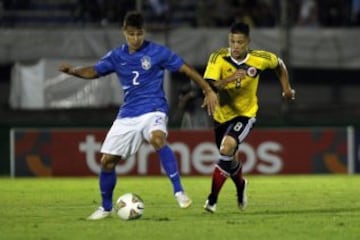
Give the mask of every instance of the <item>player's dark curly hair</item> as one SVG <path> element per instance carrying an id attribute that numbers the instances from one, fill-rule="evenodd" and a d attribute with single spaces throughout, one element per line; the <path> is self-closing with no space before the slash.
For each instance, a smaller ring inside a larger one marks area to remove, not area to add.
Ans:
<path id="1" fill-rule="evenodd" d="M 241 22 L 236 22 L 232 24 L 230 30 L 231 33 L 241 33 L 247 36 L 249 36 L 250 31 L 249 26 L 248 24 Z"/>
<path id="2" fill-rule="evenodd" d="M 127 12 L 124 18 L 123 25 L 123 27 L 132 26 L 130 27 L 143 28 L 144 26 L 144 18 L 142 14 L 140 12 L 136 11 L 130 11 L 128 12 Z"/>

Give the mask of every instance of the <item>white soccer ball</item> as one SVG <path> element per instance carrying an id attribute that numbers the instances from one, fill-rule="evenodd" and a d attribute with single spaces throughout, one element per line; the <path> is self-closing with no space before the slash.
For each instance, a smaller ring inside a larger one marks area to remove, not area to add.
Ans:
<path id="1" fill-rule="evenodd" d="M 118 198 L 116 202 L 115 209 L 117 214 L 121 219 L 126 220 L 131 220 L 138 219 L 143 215 L 144 209 L 144 203 L 142 199 L 137 195 L 133 193 L 126 193 Z"/>

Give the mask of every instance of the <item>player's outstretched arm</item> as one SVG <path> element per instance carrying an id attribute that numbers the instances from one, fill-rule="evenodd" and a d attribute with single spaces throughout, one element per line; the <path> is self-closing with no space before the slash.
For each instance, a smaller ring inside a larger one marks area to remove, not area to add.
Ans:
<path id="1" fill-rule="evenodd" d="M 85 79 L 93 79 L 98 78 L 98 75 L 94 67 L 93 66 L 81 67 L 74 67 L 71 65 L 67 63 L 64 63 L 59 66 L 59 71 L 73 76 Z"/>
<path id="2" fill-rule="evenodd" d="M 211 115 L 214 113 L 215 109 L 218 104 L 218 99 L 216 94 L 212 89 L 210 85 L 202 77 L 197 71 L 187 64 L 183 64 L 179 70 L 179 72 L 186 74 L 187 76 L 197 83 L 198 86 L 201 87 L 205 96 L 204 101 L 202 105 L 202 107 L 207 107 L 208 114 Z"/>

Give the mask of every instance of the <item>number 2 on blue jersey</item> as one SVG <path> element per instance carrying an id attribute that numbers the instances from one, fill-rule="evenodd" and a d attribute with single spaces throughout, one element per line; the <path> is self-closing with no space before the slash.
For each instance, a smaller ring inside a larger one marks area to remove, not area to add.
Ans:
<path id="1" fill-rule="evenodd" d="M 138 71 L 133 71 L 131 72 L 135 75 L 134 76 L 132 80 L 133 85 L 138 85 L 141 84 L 137 81 L 139 76 L 140 75 Z"/>

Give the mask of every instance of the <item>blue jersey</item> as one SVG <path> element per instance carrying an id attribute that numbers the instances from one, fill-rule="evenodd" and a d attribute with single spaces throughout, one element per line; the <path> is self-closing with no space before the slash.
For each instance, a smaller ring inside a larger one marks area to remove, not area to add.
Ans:
<path id="1" fill-rule="evenodd" d="M 160 111 L 168 114 L 168 105 L 163 87 L 164 73 L 166 69 L 173 72 L 178 70 L 185 62 L 168 48 L 164 46 L 148 41 L 144 41 L 142 47 L 134 53 L 129 54 L 128 44 L 124 44 L 119 47 L 112 50 L 108 53 L 95 64 L 95 69 L 99 76 L 110 74 L 116 72 L 124 92 L 124 102 L 121 107 L 118 114 L 118 118 L 123 117 L 135 117 L 149 112 Z"/>

